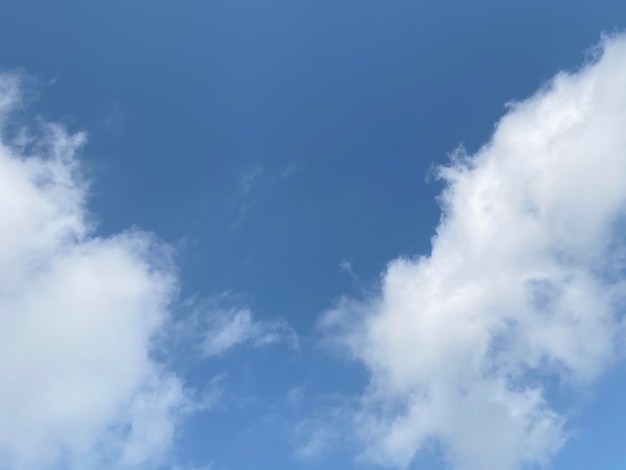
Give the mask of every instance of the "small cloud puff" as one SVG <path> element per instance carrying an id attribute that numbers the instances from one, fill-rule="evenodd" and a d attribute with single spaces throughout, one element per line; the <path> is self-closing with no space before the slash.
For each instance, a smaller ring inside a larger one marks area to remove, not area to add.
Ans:
<path id="1" fill-rule="evenodd" d="M 231 309 L 211 313 L 207 318 L 207 326 L 202 345 L 202 356 L 208 357 L 221 355 L 236 346 L 246 344 L 257 347 L 278 343 L 284 343 L 294 348 L 298 348 L 298 341 L 296 333 L 284 320 L 254 320 L 252 313 L 247 309 Z"/>

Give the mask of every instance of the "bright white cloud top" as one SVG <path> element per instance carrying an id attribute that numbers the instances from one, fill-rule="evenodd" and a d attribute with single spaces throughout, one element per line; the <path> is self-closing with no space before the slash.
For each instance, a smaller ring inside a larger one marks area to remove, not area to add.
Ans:
<path id="1" fill-rule="evenodd" d="M 76 154 L 85 140 L 82 134 L 71 135 L 58 125 L 43 124 L 32 140 L 23 132 L 16 132 L 11 113 L 20 105 L 20 80 L 14 76 L 0 76 L 0 114 L 4 137 L 0 147 L 0 345 L 0 467 L 16 469 L 91 468 L 155 468 L 170 447 L 177 420 L 190 404 L 180 379 L 152 357 L 153 340 L 169 319 L 168 306 L 178 286 L 166 248 L 148 234 L 133 230 L 106 238 L 95 236 L 85 209 L 86 185 L 80 174 Z M 16 139 L 7 138 L 7 126 L 12 127 Z"/>
<path id="2" fill-rule="evenodd" d="M 491 140 L 473 156 L 460 153 L 438 173 L 447 185 L 440 199 L 443 213 L 429 256 L 393 260 L 384 272 L 380 292 L 364 300 L 343 299 L 321 322 L 328 335 L 368 368 L 372 377 L 355 418 L 355 428 L 367 446 L 367 457 L 390 467 L 407 468 L 419 451 L 436 441 L 453 467 L 466 470 L 513 470 L 527 463 L 546 463 L 566 441 L 565 420 L 550 407 L 542 377 L 556 377 L 575 385 L 588 385 L 610 365 L 623 341 L 622 318 L 624 303 L 624 225 L 626 209 L 626 39 L 622 36 L 604 40 L 592 61 L 575 73 L 560 73 L 533 96 L 512 106 L 496 127 Z"/>

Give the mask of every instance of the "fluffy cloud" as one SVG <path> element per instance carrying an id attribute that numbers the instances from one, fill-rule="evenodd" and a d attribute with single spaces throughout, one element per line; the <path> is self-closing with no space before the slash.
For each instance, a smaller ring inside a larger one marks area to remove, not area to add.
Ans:
<path id="1" fill-rule="evenodd" d="M 0 415 L 0 468 L 22 469 L 57 468 L 156 468 L 169 449 L 177 422 L 191 404 L 180 378 L 153 358 L 154 340 L 169 320 L 168 307 L 178 288 L 167 248 L 148 234 L 132 230 L 106 238 L 95 235 L 85 208 L 87 189 L 75 154 L 85 142 L 84 134 L 72 135 L 56 124 L 41 123 L 29 131 L 18 129 L 12 117 L 21 100 L 20 81 L 16 76 L 0 75 L 0 117 L 3 138 L 0 144 Z"/>
<path id="2" fill-rule="evenodd" d="M 367 457 L 390 467 L 407 468 L 420 450 L 436 442 L 453 467 L 468 470 L 514 470 L 526 464 L 547 462 L 565 442 L 564 420 L 547 400 L 546 386 L 555 378 L 570 384 L 587 385 L 597 378 L 615 357 L 622 338 L 620 334 L 624 299 L 624 231 L 626 198 L 626 40 L 623 36 L 604 40 L 591 61 L 576 73 L 561 73 L 531 97 L 513 105 L 497 125 L 490 141 L 472 156 L 459 150 L 449 165 L 438 170 L 446 185 L 440 199 L 443 215 L 428 256 L 391 261 L 383 274 L 379 292 L 364 299 L 343 299 L 320 323 L 329 338 L 367 367 L 372 377 L 354 419 L 356 431 L 367 445 Z"/>
<path id="3" fill-rule="evenodd" d="M 201 329 L 204 336 L 202 347 L 202 353 L 204 357 L 218 356 L 238 345 L 249 344 L 256 347 L 277 343 L 286 343 L 296 348 L 298 344 L 297 336 L 292 328 L 284 320 L 254 320 L 252 313 L 247 309 L 232 309 L 214 311 L 206 318 L 207 325 Z"/>

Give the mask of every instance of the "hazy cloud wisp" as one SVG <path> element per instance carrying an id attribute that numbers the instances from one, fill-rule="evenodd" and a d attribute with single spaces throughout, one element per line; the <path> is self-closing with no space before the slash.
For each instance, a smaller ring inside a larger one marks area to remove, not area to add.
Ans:
<path id="1" fill-rule="evenodd" d="M 268 320 L 255 320 L 250 310 L 245 308 L 234 308 L 225 310 L 220 310 L 209 314 L 206 319 L 207 325 L 202 329 L 204 337 L 202 345 L 202 355 L 205 357 L 218 356 L 238 345 L 248 344 L 257 347 L 278 343 L 284 343 L 296 348 L 298 347 L 298 340 L 295 332 L 286 321 L 280 319 Z"/>

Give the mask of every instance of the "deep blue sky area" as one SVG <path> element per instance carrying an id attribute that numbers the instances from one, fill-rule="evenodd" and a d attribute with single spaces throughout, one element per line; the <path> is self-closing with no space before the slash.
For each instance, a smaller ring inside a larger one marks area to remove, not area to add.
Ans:
<path id="1" fill-rule="evenodd" d="M 309 469 L 345 470 L 360 467 L 348 445 L 311 460 L 298 459 L 294 453 L 293 427 L 301 414 L 312 415 L 363 389 L 367 376 L 361 368 L 331 357 L 319 348 L 315 322 L 341 295 L 358 292 L 375 284 L 386 264 L 395 257 L 427 254 L 441 213 L 435 198 L 442 186 L 431 174 L 459 144 L 474 152 L 488 139 L 507 102 L 526 97 L 559 70 L 577 68 L 601 35 L 626 28 L 626 2 L 615 0 L 578 1 L 346 0 L 207 0 L 7 1 L 0 2 L 0 69 L 24 71 L 36 80 L 39 93 L 29 110 L 88 133 L 89 142 L 84 152 L 84 169 L 92 183 L 89 207 L 98 222 L 98 233 L 109 234 L 135 226 L 151 232 L 176 247 L 183 297 L 210 298 L 227 290 L 252 309 L 257 319 L 284 317 L 300 336 L 300 350 L 294 354 L 285 344 L 257 351 L 237 350 L 227 356 L 183 366 L 191 382 L 201 385 L 222 372 L 228 398 L 218 409 L 192 418 L 176 442 L 181 462 L 200 466 L 214 462 L 212 470 Z M 617 423 L 599 401 L 621 402 L 626 373 L 618 369 L 588 399 L 573 425 L 584 430 L 553 464 L 557 469 L 624 469 L 626 455 L 621 449 L 626 426 Z M 414 463 L 418 469 L 445 469 L 435 454 Z M 297 409 L 287 403 L 286 395 L 296 386 L 305 391 Z M 339 267 L 342 260 L 350 263 L 352 274 Z"/>

